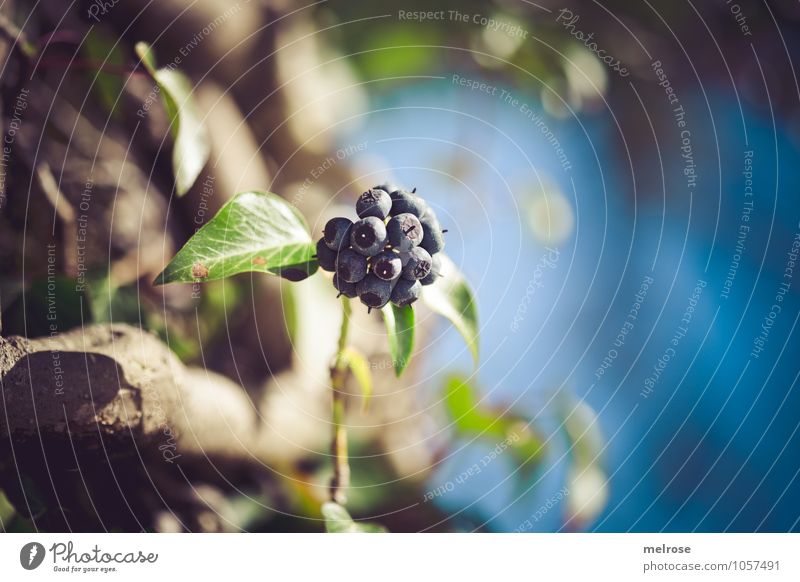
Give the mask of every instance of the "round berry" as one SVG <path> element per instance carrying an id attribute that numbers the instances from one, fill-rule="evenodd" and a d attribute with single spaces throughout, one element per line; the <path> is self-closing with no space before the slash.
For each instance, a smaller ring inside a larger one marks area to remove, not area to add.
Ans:
<path id="1" fill-rule="evenodd" d="M 423 231 L 419 220 L 414 214 L 408 213 L 403 213 L 392 217 L 387 224 L 386 227 L 388 242 L 392 247 L 402 252 L 410 251 L 414 247 L 420 244 L 423 237 Z"/>
<path id="2" fill-rule="evenodd" d="M 298 282 L 304 280 L 310 276 L 310 273 L 313 263 L 305 263 L 297 266 L 287 267 L 280 268 L 277 272 L 277 275 L 291 282 Z"/>
<path id="3" fill-rule="evenodd" d="M 329 248 L 323 236 L 316 244 L 316 257 L 320 267 L 322 269 L 329 272 L 334 272 L 336 269 L 336 263 L 337 253 Z"/>
<path id="4" fill-rule="evenodd" d="M 324 240 L 329 249 L 335 251 L 339 251 L 348 247 L 350 243 L 350 230 L 353 224 L 351 220 L 343 217 L 335 217 L 328 221 L 324 228 Z"/>
<path id="5" fill-rule="evenodd" d="M 339 293 L 349 298 L 354 298 L 358 296 L 356 289 L 356 283 L 352 283 L 344 281 L 339 278 L 337 274 L 334 274 L 333 279 L 333 284 Z"/>
<path id="6" fill-rule="evenodd" d="M 443 250 L 445 245 L 443 233 L 438 221 L 434 214 L 426 214 L 420 221 L 423 232 L 423 238 L 420 244 L 431 256 Z"/>
<path id="7" fill-rule="evenodd" d="M 424 218 L 432 219 L 436 220 L 438 218 L 437 217 L 434 210 L 429 206 L 428 206 L 426 202 L 424 213 L 419 217 L 421 222 Z"/>
<path id="8" fill-rule="evenodd" d="M 381 308 L 387 304 L 391 297 L 393 287 L 393 283 L 389 281 L 385 281 L 377 277 L 373 274 L 369 274 L 356 285 L 356 289 L 361 302 L 371 308 Z"/>
<path id="9" fill-rule="evenodd" d="M 387 217 L 392 206 L 392 200 L 388 193 L 381 189 L 370 189 L 363 193 L 358 199 L 356 203 L 356 211 L 359 217 L 362 218 L 373 216 L 383 220 Z"/>
<path id="10" fill-rule="evenodd" d="M 339 253 L 336 262 L 336 273 L 340 280 L 351 283 L 355 283 L 363 279 L 367 272 L 367 261 L 365 257 L 349 249 L 345 249 Z"/>
<path id="11" fill-rule="evenodd" d="M 413 281 L 425 278 L 430 273 L 432 266 L 432 257 L 421 245 L 412 249 L 403 257 L 404 261 L 403 265 L 402 274 L 403 278 Z"/>
<path id="12" fill-rule="evenodd" d="M 390 213 L 393 216 L 406 213 L 410 213 L 417 217 L 421 216 L 428 207 L 421 198 L 410 192 L 403 190 L 396 190 L 390 194 L 392 201 L 392 205 Z"/>
<path id="13" fill-rule="evenodd" d="M 381 189 L 390 194 L 398 190 L 397 186 L 393 184 L 388 182 L 384 182 L 373 187 L 373 189 Z"/>
<path id="14" fill-rule="evenodd" d="M 413 303 L 418 299 L 421 293 L 422 287 L 421 283 L 418 281 L 412 281 L 405 279 L 400 279 L 395 286 L 391 294 L 391 301 L 399 307 Z"/>
<path id="15" fill-rule="evenodd" d="M 367 256 L 373 256 L 382 251 L 386 243 L 387 233 L 386 226 L 382 220 L 376 217 L 371 216 L 362 219 L 353 224 L 351 231 L 350 240 L 353 249 L 360 254 Z"/>
<path id="16" fill-rule="evenodd" d="M 432 258 L 432 266 L 430 271 L 426 277 L 422 278 L 419 282 L 424 286 L 433 284 L 440 276 L 441 264 L 441 260 L 439 256 L 435 255 Z"/>
<path id="17" fill-rule="evenodd" d="M 399 254 L 389 250 L 380 253 L 371 259 L 371 266 L 372 273 L 382 280 L 390 281 L 396 279 L 400 276 L 402 269 L 402 262 Z"/>

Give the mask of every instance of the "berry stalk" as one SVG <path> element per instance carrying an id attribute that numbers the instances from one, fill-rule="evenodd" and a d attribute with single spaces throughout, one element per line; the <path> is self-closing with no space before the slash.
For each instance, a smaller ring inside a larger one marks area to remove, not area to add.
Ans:
<path id="1" fill-rule="evenodd" d="M 333 436 L 331 446 L 331 454 L 333 458 L 333 474 L 330 484 L 330 500 L 343 505 L 346 501 L 346 490 L 349 486 L 350 472 L 348 456 L 347 433 L 345 422 L 345 413 L 344 386 L 347 374 L 346 363 L 344 355 L 347 344 L 351 311 L 350 301 L 348 297 L 342 295 L 343 316 L 335 359 L 330 371 L 332 391 L 332 416 Z"/>

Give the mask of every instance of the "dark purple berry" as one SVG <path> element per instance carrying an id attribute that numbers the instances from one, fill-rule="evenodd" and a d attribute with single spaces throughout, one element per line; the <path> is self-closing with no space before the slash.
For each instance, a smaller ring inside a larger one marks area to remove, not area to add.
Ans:
<path id="1" fill-rule="evenodd" d="M 339 293 L 349 298 L 354 298 L 358 296 L 356 289 L 356 283 L 351 283 L 344 281 L 339 278 L 337 274 L 334 274 L 333 279 L 333 284 Z"/>
<path id="2" fill-rule="evenodd" d="M 445 243 L 441 228 L 434 214 L 426 214 L 420 221 L 422 226 L 423 236 L 420 246 L 427 251 L 431 256 L 443 250 Z"/>
<path id="3" fill-rule="evenodd" d="M 369 274 L 356 285 L 356 289 L 361 302 L 371 308 L 381 308 L 387 304 L 391 297 L 393 286 L 393 282 L 381 280 L 373 274 Z"/>
<path id="4" fill-rule="evenodd" d="M 430 273 L 432 266 L 432 257 L 421 245 L 414 248 L 403 257 L 404 261 L 402 272 L 403 278 L 413 281 L 423 279 Z"/>
<path id="5" fill-rule="evenodd" d="M 401 214 L 408 213 L 412 214 L 417 217 L 421 216 L 426 211 L 427 206 L 421 198 L 410 192 L 403 190 L 398 190 L 391 193 L 392 205 L 390 213 L 393 217 Z"/>
<path id="6" fill-rule="evenodd" d="M 432 258 L 432 266 L 430 271 L 428 275 L 422 279 L 420 279 L 420 283 L 424 286 L 433 284 L 440 276 L 441 266 L 441 260 L 439 256 L 435 255 Z"/>
<path id="7" fill-rule="evenodd" d="M 320 267 L 322 269 L 329 272 L 334 272 L 336 269 L 336 263 L 337 253 L 329 248 L 323 236 L 316 244 L 316 257 Z"/>
<path id="8" fill-rule="evenodd" d="M 373 256 L 382 251 L 386 243 L 387 233 L 386 226 L 382 220 L 376 217 L 366 217 L 354 223 L 351 230 L 350 241 L 353 249 L 359 253 L 366 256 Z"/>
<path id="9" fill-rule="evenodd" d="M 423 231 L 419 220 L 414 214 L 408 213 L 402 213 L 391 218 L 386 226 L 388 242 L 393 248 L 401 252 L 409 251 L 414 247 L 420 244 L 423 237 Z"/>
<path id="10" fill-rule="evenodd" d="M 393 184 L 388 182 L 384 182 L 373 187 L 373 189 L 381 189 L 390 194 L 398 190 L 397 186 Z"/>
<path id="11" fill-rule="evenodd" d="M 353 224 L 351 220 L 343 217 L 335 217 L 328 221 L 324 228 L 324 240 L 329 249 L 337 252 L 347 248 L 350 243 L 350 231 Z"/>
<path id="12" fill-rule="evenodd" d="M 390 281 L 396 279 L 400 276 L 402 269 L 402 262 L 399 254 L 391 250 L 384 251 L 375 256 L 371 259 L 372 273 L 382 280 Z"/>
<path id="13" fill-rule="evenodd" d="M 411 304 L 417 300 L 421 294 L 422 286 L 419 281 L 412 281 L 405 279 L 400 279 L 395 286 L 391 294 L 391 301 L 399 307 Z"/>
<path id="14" fill-rule="evenodd" d="M 424 218 L 434 219 L 437 219 L 437 217 L 434 210 L 429 206 L 428 206 L 426 202 L 425 210 L 421 216 L 419 217 L 421 222 Z"/>
<path id="15" fill-rule="evenodd" d="M 356 283 L 364 278 L 367 272 L 367 261 L 364 256 L 349 249 L 345 249 L 339 253 L 336 262 L 336 273 L 340 280 L 351 283 Z"/>
<path id="16" fill-rule="evenodd" d="M 359 217 L 362 218 L 373 216 L 383 220 L 387 217 L 392 206 L 392 200 L 388 193 L 381 189 L 370 189 L 363 193 L 358 199 L 356 203 L 356 211 Z"/>
<path id="17" fill-rule="evenodd" d="M 313 262 L 309 262 L 293 266 L 280 268 L 276 274 L 285 279 L 292 282 L 298 282 L 304 280 L 310 276 L 314 270 Z"/>

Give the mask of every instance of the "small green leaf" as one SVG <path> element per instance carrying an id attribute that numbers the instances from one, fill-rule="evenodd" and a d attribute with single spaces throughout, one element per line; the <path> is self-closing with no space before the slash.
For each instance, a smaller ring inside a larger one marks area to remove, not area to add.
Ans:
<path id="1" fill-rule="evenodd" d="M 391 304 L 384 307 L 382 311 L 387 333 L 390 351 L 396 376 L 400 377 L 407 366 L 411 357 L 414 343 L 414 311 L 410 305 L 398 307 Z"/>
<path id="2" fill-rule="evenodd" d="M 188 77 L 174 68 L 156 68 L 156 63 L 152 48 L 146 43 L 140 42 L 135 45 L 136 52 L 147 71 L 158 84 L 163 103 L 169 116 L 174 143 L 172 161 L 176 182 L 176 194 L 182 197 L 192 186 L 208 160 L 210 149 L 208 136 L 201 120 L 201 115 L 194 102 L 192 95 L 194 89 Z"/>
<path id="3" fill-rule="evenodd" d="M 157 68 L 154 52 L 148 43 L 143 42 L 139 42 L 135 45 L 134 49 L 138 57 L 141 59 L 142 63 L 151 75 Z"/>
<path id="4" fill-rule="evenodd" d="M 446 409 L 457 431 L 466 434 L 476 435 L 484 439 L 488 439 L 494 443 L 506 442 L 509 449 L 521 465 L 531 462 L 534 466 L 541 458 L 545 451 L 544 439 L 536 431 L 529 420 L 510 411 L 494 410 L 480 403 L 475 390 L 466 378 L 455 375 L 448 379 L 445 386 L 445 403 Z"/>
<path id="5" fill-rule="evenodd" d="M 304 278 L 316 271 L 318 265 L 313 257 L 316 250 L 311 240 L 305 221 L 296 209 L 279 197 L 267 192 L 250 191 L 238 194 L 223 206 L 213 218 L 195 233 L 156 279 L 154 285 L 177 282 L 212 281 L 244 272 L 263 272 L 280 275 L 291 280 Z"/>
<path id="6" fill-rule="evenodd" d="M 438 255 L 442 259 L 441 275 L 434 284 L 423 288 L 422 299 L 428 307 L 437 313 L 449 319 L 463 337 L 469 348 L 476 366 L 479 360 L 479 337 L 477 307 L 473 293 L 463 276 L 449 258 L 443 254 Z"/>
<path id="7" fill-rule="evenodd" d="M 505 437 L 502 427 L 496 416 L 487 413 L 482 410 L 474 390 L 466 378 L 454 376 L 446 382 L 445 406 L 456 428 L 462 432 L 490 436 Z"/>
<path id="8" fill-rule="evenodd" d="M 5 531 L 8 529 L 8 525 L 16 513 L 16 512 L 13 506 L 6 496 L 3 490 L 0 488 L 0 531 Z"/>
<path id="9" fill-rule="evenodd" d="M 562 403 L 563 428 L 571 447 L 569 451 L 571 462 L 567 472 L 567 522 L 573 521 L 579 527 L 589 524 L 599 515 L 606 505 L 609 496 L 607 475 L 602 466 L 601 458 L 604 447 L 604 439 L 600 430 L 596 413 L 588 404 L 569 395 Z"/>
<path id="10" fill-rule="evenodd" d="M 124 84 L 121 76 L 103 72 L 102 67 L 111 66 L 122 66 L 125 62 L 125 56 L 120 42 L 102 28 L 92 27 L 87 33 L 82 47 L 90 61 L 99 63 L 101 68 L 96 71 L 93 80 L 93 89 L 101 102 L 109 112 L 116 116 L 118 112 L 117 107 L 120 101 L 120 97 L 124 89 Z"/>
<path id="11" fill-rule="evenodd" d="M 344 363 L 351 371 L 361 389 L 363 398 L 363 409 L 365 412 L 368 408 L 369 402 L 373 392 L 373 386 L 369 363 L 365 357 L 355 349 L 351 347 L 346 347 L 342 353 L 342 359 Z"/>
<path id="12" fill-rule="evenodd" d="M 326 531 L 329 533 L 387 533 L 386 528 L 377 524 L 367 523 L 358 523 L 353 520 L 345 508 L 338 504 L 331 502 L 326 502 L 322 507 L 322 513 L 325 520 Z"/>

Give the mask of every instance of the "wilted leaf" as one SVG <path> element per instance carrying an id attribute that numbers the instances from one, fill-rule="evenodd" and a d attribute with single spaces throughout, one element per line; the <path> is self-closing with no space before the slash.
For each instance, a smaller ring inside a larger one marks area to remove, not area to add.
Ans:
<path id="1" fill-rule="evenodd" d="M 191 187 L 202 170 L 209 156 L 210 148 L 207 132 L 201 121 L 201 116 L 192 97 L 193 87 L 188 77 L 176 69 L 168 68 L 157 69 L 155 57 L 151 48 L 147 43 L 139 42 L 134 49 L 148 72 L 158 84 L 163 102 L 171 123 L 171 130 L 174 140 L 172 161 L 176 182 L 176 192 L 178 196 L 184 195 Z"/>
<path id="2" fill-rule="evenodd" d="M 378 524 L 366 523 L 359 523 L 354 521 L 344 507 L 338 504 L 332 502 L 328 502 L 322 505 L 322 513 L 325 520 L 326 531 L 329 533 L 386 533 L 386 529 Z"/>
<path id="3" fill-rule="evenodd" d="M 390 351 L 396 376 L 400 377 L 408 364 L 412 353 L 414 341 L 414 324 L 415 320 L 413 308 L 409 305 L 398 307 L 391 304 L 386 306 L 381 310 L 383 315 L 388 337 Z"/>
<path id="4" fill-rule="evenodd" d="M 286 276 L 286 271 L 295 271 L 307 276 L 316 272 L 315 246 L 312 242 L 305 222 L 297 210 L 279 197 L 266 192 L 251 191 L 238 194 L 223 206 L 213 218 L 195 233 L 155 280 L 156 285 L 177 282 L 209 281 L 224 278 L 243 272 L 264 272 Z"/>
<path id="5" fill-rule="evenodd" d="M 449 258 L 443 254 L 438 255 L 442 259 L 441 275 L 434 284 L 423 288 L 422 299 L 429 308 L 450 320 L 462 336 L 469 348 L 476 366 L 479 358 L 479 337 L 477 307 L 472 291 L 463 276 Z"/>

